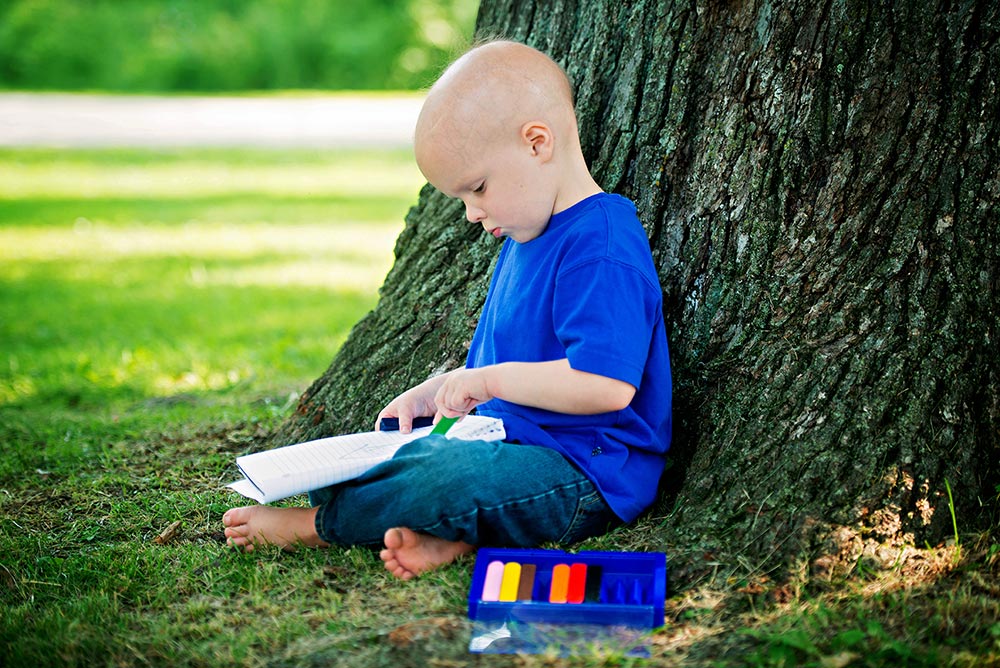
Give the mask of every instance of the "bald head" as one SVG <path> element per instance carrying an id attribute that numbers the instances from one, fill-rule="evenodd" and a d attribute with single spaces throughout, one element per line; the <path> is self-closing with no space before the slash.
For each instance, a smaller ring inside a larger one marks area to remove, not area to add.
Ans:
<path id="1" fill-rule="evenodd" d="M 474 48 L 453 63 L 429 91 L 416 126 L 415 145 L 418 161 L 429 142 L 437 145 L 450 144 L 454 150 L 470 150 L 469 142 L 500 141 L 516 138 L 525 123 L 535 121 L 546 123 L 562 146 L 578 144 L 577 131 L 570 83 L 562 69 L 548 56 L 533 48 L 515 42 L 497 41 Z"/>
<path id="2" fill-rule="evenodd" d="M 449 67 L 428 93 L 416 126 L 414 142 L 416 160 L 423 175 L 443 194 L 463 201 L 469 221 L 479 222 L 494 236 L 508 236 L 518 242 L 531 240 L 543 231 L 552 215 L 601 190 L 590 174 L 580 146 L 570 84 L 563 70 L 547 55 L 522 44 L 500 40 L 472 49 Z"/>

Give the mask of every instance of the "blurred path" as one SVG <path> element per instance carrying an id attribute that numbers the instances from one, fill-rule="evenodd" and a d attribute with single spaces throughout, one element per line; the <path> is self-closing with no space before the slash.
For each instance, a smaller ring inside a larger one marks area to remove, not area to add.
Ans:
<path id="1" fill-rule="evenodd" d="M 413 128 L 423 98 L 418 95 L 351 95 L 347 94 L 288 96 L 230 97 L 172 97 L 69 94 L 0 93 L 0 146 L 97 147 L 169 147 L 192 146 L 259 147 L 406 147 L 411 145 Z"/>

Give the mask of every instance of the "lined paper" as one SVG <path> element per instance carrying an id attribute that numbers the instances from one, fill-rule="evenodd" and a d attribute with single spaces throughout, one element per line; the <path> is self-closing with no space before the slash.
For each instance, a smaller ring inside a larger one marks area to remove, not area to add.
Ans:
<path id="1" fill-rule="evenodd" d="M 267 503 L 339 483 L 359 476 L 380 462 L 388 460 L 405 444 L 430 434 L 433 427 L 424 427 L 403 435 L 397 431 L 373 431 L 319 439 L 238 457 L 236 463 L 245 478 L 227 486 L 233 490 L 260 503 Z M 448 431 L 446 438 L 453 440 L 502 440 L 506 435 L 501 419 L 473 415 L 467 416 Z"/>

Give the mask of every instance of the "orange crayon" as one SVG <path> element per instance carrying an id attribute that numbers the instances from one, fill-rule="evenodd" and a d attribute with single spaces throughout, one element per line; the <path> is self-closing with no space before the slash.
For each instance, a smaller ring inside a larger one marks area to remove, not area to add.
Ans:
<path id="1" fill-rule="evenodd" d="M 558 564 L 553 567 L 549 599 L 549 603 L 566 603 L 569 583 L 570 567 L 566 564 Z"/>

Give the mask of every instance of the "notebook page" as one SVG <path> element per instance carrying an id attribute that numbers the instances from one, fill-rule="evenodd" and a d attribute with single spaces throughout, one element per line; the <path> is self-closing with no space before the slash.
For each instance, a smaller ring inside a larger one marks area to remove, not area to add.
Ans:
<path id="1" fill-rule="evenodd" d="M 237 464 L 244 476 L 260 489 L 267 502 L 331 485 L 356 477 L 381 461 L 389 459 L 402 444 L 430 434 L 429 426 L 404 435 L 399 432 L 375 432 L 354 434 L 325 438 L 252 454 L 237 458 Z"/>
<path id="2" fill-rule="evenodd" d="M 464 418 L 453 426 L 445 436 L 450 439 L 469 440 L 501 440 L 505 438 L 506 434 L 502 420 L 488 417 L 472 415 Z"/>
<path id="3" fill-rule="evenodd" d="M 237 465 L 246 478 L 228 486 L 243 495 L 264 503 L 324 487 L 357 477 L 375 465 L 390 458 L 404 444 L 429 434 L 433 428 L 425 427 L 404 435 L 397 431 L 359 433 L 325 438 L 243 456 L 237 458 Z M 446 438 L 465 440 L 500 440 L 506 436 L 501 420 L 479 416 L 468 416 L 452 427 Z"/>

